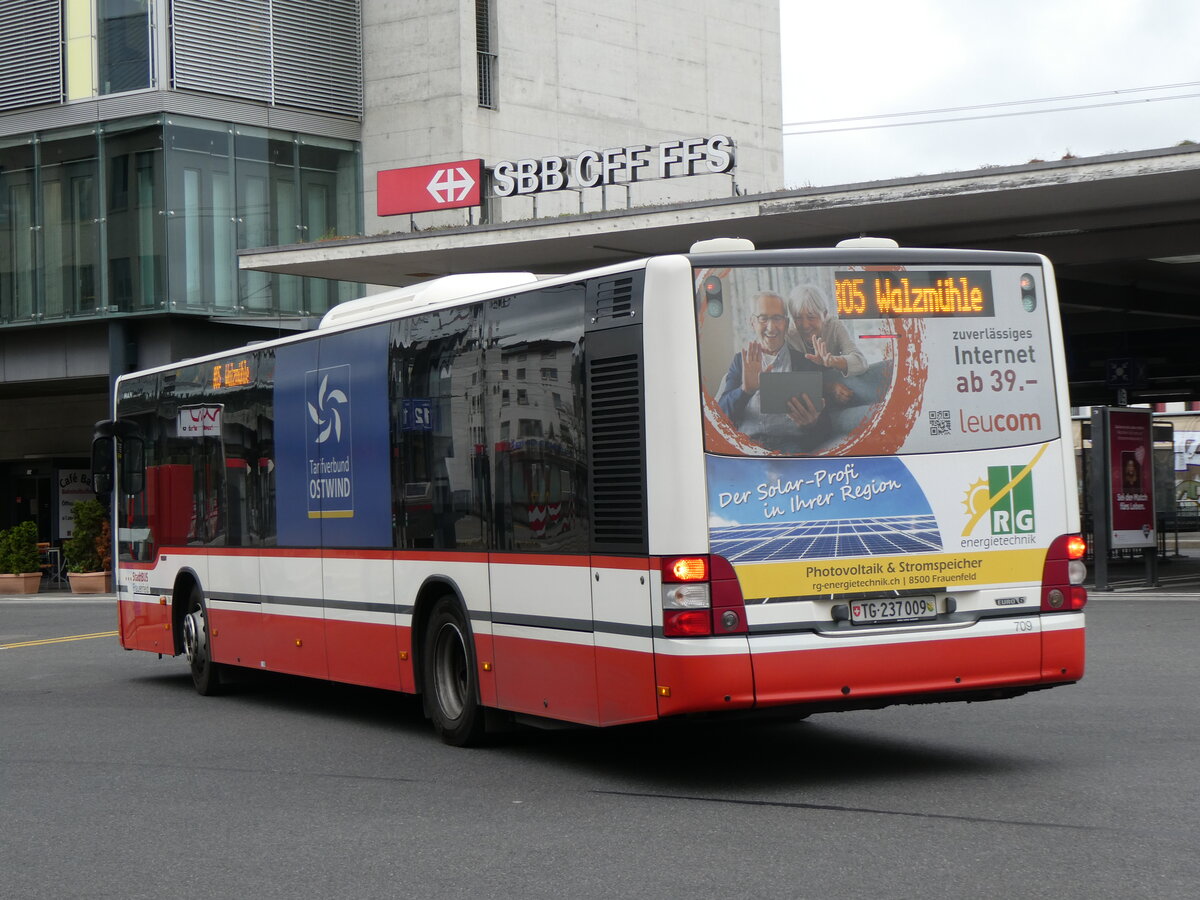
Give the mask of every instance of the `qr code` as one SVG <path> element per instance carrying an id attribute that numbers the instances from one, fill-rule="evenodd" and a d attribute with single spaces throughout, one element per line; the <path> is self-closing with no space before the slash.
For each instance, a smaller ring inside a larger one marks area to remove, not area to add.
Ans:
<path id="1" fill-rule="evenodd" d="M 948 410 L 929 410 L 930 434 L 933 436 L 947 435 L 951 433 L 951 412 Z"/>

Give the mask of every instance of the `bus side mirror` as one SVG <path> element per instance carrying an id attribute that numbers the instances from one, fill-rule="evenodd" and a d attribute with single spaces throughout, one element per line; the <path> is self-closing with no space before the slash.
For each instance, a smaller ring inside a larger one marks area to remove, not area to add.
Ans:
<path id="1" fill-rule="evenodd" d="M 127 495 L 141 494 L 145 486 L 144 443 L 141 438 L 130 436 L 124 438 L 121 442 L 121 452 L 120 456 L 121 470 L 121 484 L 123 492 Z"/>
<path id="2" fill-rule="evenodd" d="M 105 497 L 111 495 L 113 488 L 113 480 L 115 453 L 114 439 L 110 436 L 102 436 L 94 439 L 92 444 L 91 463 L 92 486 L 95 494 L 99 497 Z"/>

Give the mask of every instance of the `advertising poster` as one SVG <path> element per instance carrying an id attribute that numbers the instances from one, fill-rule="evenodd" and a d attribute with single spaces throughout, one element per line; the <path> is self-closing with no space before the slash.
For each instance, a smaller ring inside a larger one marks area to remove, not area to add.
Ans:
<path id="1" fill-rule="evenodd" d="M 1062 531 L 1063 481 L 1044 445 L 956 458 L 748 459 L 708 456 L 709 518 L 712 551 L 728 559 L 737 571 L 748 603 L 782 601 L 829 595 L 976 587 L 1040 580 L 1047 543 Z"/>
<path id="2" fill-rule="evenodd" d="M 749 602 L 767 603 L 821 596 L 982 587 L 1039 581 L 1049 541 L 1068 530 L 1061 455 L 1045 452 L 1061 434 L 1043 282 L 1037 267 L 888 268 L 780 267 L 696 271 L 712 549 L 734 564 Z"/>
<path id="3" fill-rule="evenodd" d="M 1109 409 L 1108 414 L 1109 498 L 1112 548 L 1154 547 L 1157 541 L 1154 502 L 1152 415 L 1149 410 Z"/>
<path id="4" fill-rule="evenodd" d="M 387 328 L 378 327 L 325 336 L 319 341 L 282 346 L 277 350 L 274 394 L 277 459 L 277 506 L 279 543 L 283 546 L 388 546 L 391 541 L 391 497 L 388 447 L 390 434 L 387 400 Z"/>
<path id="5" fill-rule="evenodd" d="M 92 487 L 90 470 L 76 469 L 63 469 L 58 471 L 58 496 L 59 500 L 58 529 L 59 537 L 65 539 L 72 536 L 74 524 L 73 516 L 74 506 L 77 502 L 96 498 Z"/>
<path id="6" fill-rule="evenodd" d="M 809 266 L 703 270 L 697 272 L 702 377 L 705 394 L 706 442 L 708 451 L 743 455 L 796 454 L 830 456 L 983 449 L 1049 440 L 1060 434 L 1043 283 L 1037 267 L 864 269 Z"/>
<path id="7" fill-rule="evenodd" d="M 1200 431 L 1174 430 L 1174 467 L 1175 493 L 1179 513 L 1188 516 L 1196 516 L 1200 511 Z"/>
<path id="8" fill-rule="evenodd" d="M 220 439 L 222 432 L 222 413 L 223 407 L 219 405 L 189 406 L 180 408 L 177 414 L 177 434 L 180 438 L 197 437 L 212 437 Z"/>

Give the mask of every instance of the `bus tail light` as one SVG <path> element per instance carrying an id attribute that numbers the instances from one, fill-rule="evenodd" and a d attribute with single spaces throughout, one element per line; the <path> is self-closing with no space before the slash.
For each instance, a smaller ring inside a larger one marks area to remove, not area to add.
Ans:
<path id="1" fill-rule="evenodd" d="M 664 581 L 669 580 L 679 583 L 685 583 L 704 582 L 708 581 L 709 563 L 707 556 L 698 556 L 694 557 L 680 557 L 669 560 L 664 569 Z"/>
<path id="2" fill-rule="evenodd" d="M 661 560 L 662 583 L 663 632 L 666 637 L 688 637 L 747 633 L 748 629 L 740 586 L 733 568 L 725 558 L 714 556 L 672 557 Z"/>
<path id="3" fill-rule="evenodd" d="M 1079 534 L 1061 535 L 1055 539 L 1048 550 L 1043 570 L 1041 596 L 1041 611 L 1081 610 L 1087 602 L 1087 593 L 1082 584 L 1086 577 L 1086 567 L 1083 561 L 1086 550 L 1086 542 Z"/>

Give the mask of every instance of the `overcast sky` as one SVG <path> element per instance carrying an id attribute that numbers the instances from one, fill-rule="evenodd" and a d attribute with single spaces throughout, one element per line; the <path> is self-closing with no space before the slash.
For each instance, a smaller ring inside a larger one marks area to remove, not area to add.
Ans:
<path id="1" fill-rule="evenodd" d="M 785 179 L 788 187 L 820 186 L 1055 159 L 1170 146 L 1186 139 L 1200 142 L 1200 1 L 1191 0 L 780 0 L 781 14 Z M 786 136 L 790 133 L 980 116 L 966 121 Z M 868 120 L 791 124 L 968 106 L 985 108 Z M 1038 104 L 1007 105 L 1019 101 L 1056 97 L 1073 98 Z M 1059 111 L 1027 115 L 1010 114 L 1032 109 Z"/>

